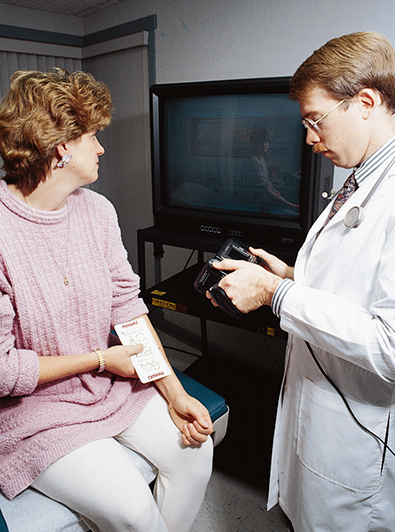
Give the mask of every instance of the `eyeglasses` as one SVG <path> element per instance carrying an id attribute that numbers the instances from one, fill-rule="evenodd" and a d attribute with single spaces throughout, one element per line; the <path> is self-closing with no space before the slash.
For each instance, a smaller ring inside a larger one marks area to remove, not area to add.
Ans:
<path id="1" fill-rule="evenodd" d="M 309 129 L 309 128 L 313 130 L 313 132 L 320 133 L 321 129 L 319 128 L 318 124 L 324 119 L 333 111 L 343 103 L 347 100 L 345 99 L 344 99 L 339 102 L 331 109 L 326 113 L 318 119 L 314 121 L 308 118 L 306 118 L 302 120 L 302 124 L 307 128 L 305 129 Z"/>

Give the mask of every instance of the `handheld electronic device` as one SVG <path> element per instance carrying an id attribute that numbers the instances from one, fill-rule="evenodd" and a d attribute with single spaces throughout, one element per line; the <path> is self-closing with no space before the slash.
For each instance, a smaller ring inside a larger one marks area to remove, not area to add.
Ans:
<path id="1" fill-rule="evenodd" d="M 214 258 L 208 260 L 205 264 L 194 282 L 194 286 L 196 290 L 202 293 L 209 291 L 212 298 L 222 310 L 236 318 L 240 317 L 241 313 L 231 301 L 225 292 L 218 284 L 222 278 L 232 272 L 218 269 L 213 266 L 213 263 L 226 259 L 243 260 L 260 265 L 270 270 L 268 264 L 261 258 L 256 256 L 249 252 L 248 247 L 242 243 L 234 239 L 228 239 Z"/>

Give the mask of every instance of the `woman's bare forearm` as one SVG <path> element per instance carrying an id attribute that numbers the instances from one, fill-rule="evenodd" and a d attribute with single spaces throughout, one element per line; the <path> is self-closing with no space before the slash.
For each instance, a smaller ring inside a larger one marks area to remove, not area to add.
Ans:
<path id="1" fill-rule="evenodd" d="M 99 361 L 95 352 L 65 356 L 39 356 L 39 376 L 38 385 L 44 384 L 55 380 L 98 369 L 99 365 Z"/>

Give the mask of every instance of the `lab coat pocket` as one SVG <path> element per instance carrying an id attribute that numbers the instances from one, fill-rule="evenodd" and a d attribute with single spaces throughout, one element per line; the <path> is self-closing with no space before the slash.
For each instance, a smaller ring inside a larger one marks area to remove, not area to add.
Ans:
<path id="1" fill-rule="evenodd" d="M 357 425 L 338 394 L 330 392 L 316 386 L 309 379 L 304 379 L 303 388 L 299 410 L 297 442 L 297 453 L 304 466 L 321 478 L 350 490 L 361 492 L 370 492 L 377 489 L 380 477 L 382 453 L 381 446 L 373 436 L 367 433 Z M 348 399 L 349 405 L 358 420 L 371 431 L 382 437 L 385 430 L 388 411 L 384 408 L 361 404 Z"/>

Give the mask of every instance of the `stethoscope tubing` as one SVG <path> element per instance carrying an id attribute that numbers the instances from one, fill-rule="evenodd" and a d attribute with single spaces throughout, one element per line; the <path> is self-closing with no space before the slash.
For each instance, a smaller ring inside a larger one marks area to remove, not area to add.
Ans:
<path id="1" fill-rule="evenodd" d="M 395 162 L 395 156 L 387 166 L 377 180 L 368 194 L 360 205 L 361 206 L 353 206 L 348 212 L 345 216 L 343 221 L 345 226 L 348 228 L 356 228 L 360 225 L 364 218 L 363 209 L 376 190 Z"/>

